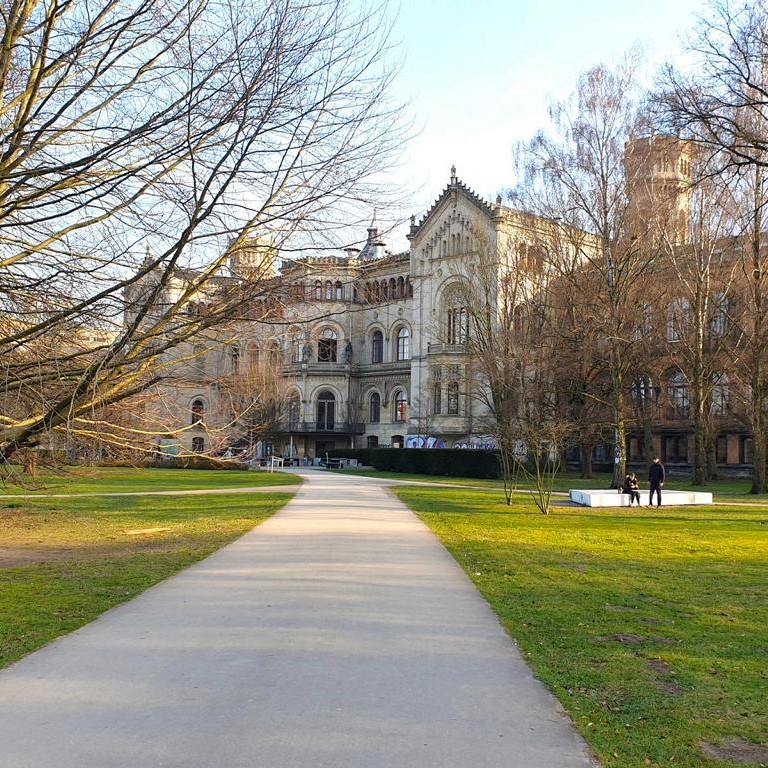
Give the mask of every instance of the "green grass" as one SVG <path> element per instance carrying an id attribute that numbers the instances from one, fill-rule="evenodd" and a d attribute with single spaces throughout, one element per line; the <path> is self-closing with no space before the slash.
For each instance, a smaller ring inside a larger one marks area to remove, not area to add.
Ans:
<path id="1" fill-rule="evenodd" d="M 705 486 L 693 486 L 688 478 L 671 476 L 664 485 L 670 490 L 686 490 L 712 492 L 716 502 L 738 502 L 759 504 L 765 503 L 768 508 L 768 500 L 765 495 L 749 495 L 751 483 L 750 479 L 726 479 L 714 481 Z M 388 479 L 438 483 L 446 485 L 467 485 L 480 488 L 503 489 L 502 480 L 453 477 L 384 471 L 369 469 L 343 469 L 334 471 L 343 474 L 353 474 Z M 610 488 L 612 475 L 605 473 L 595 473 L 591 479 L 580 478 L 577 473 L 563 472 L 555 479 L 554 490 L 558 493 L 566 493 L 569 489 Z M 530 490 L 533 486 L 533 482 L 522 479 L 515 486 L 521 490 Z M 640 474 L 640 484 L 642 489 L 647 490 L 648 484 Z"/>
<path id="2" fill-rule="evenodd" d="M 0 668 L 7 665 L 59 636 L 80 627 L 107 610 L 138 595 L 152 585 L 203 558 L 253 528 L 286 503 L 292 490 L 286 487 L 286 493 L 227 494 L 171 497 L 80 497 L 69 499 L 0 500 Z"/>
<path id="3" fill-rule="evenodd" d="M 58 470 L 40 472 L 35 478 L 21 477 L 22 485 L 11 483 L 0 484 L 0 494 L 24 495 L 72 493 L 112 493 L 146 491 L 187 490 L 225 488 L 259 487 L 297 484 L 301 479 L 293 474 L 277 472 L 221 470 L 198 470 L 142 468 L 69 467 Z"/>
<path id="4" fill-rule="evenodd" d="M 558 507 L 546 518 L 525 498 L 507 508 L 497 492 L 401 487 L 395 493 L 429 524 L 476 584 L 520 646 L 536 674 L 557 695 L 606 768 L 652 765 L 693 767 L 738 765 L 705 758 L 698 745 L 736 736 L 757 744 L 768 742 L 768 510 L 751 507 L 687 507 L 640 511 Z"/>

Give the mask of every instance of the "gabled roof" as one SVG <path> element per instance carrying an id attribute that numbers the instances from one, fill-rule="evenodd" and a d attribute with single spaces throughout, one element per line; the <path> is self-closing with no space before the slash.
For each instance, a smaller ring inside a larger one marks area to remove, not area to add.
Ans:
<path id="1" fill-rule="evenodd" d="M 451 179 L 448 185 L 444 189 L 417 225 L 412 226 L 411 235 L 416 235 L 432 217 L 445 200 L 449 198 L 452 194 L 460 193 L 483 213 L 490 217 L 494 215 L 494 206 L 482 198 L 460 180 L 456 175 L 456 169 L 454 165 L 451 169 Z"/>

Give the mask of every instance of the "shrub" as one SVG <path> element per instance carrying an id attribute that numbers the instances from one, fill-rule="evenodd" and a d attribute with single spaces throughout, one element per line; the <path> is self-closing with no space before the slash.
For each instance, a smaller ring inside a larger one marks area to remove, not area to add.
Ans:
<path id="1" fill-rule="evenodd" d="M 457 449 L 380 448 L 374 449 L 335 449 L 327 451 L 329 458 L 355 458 L 362 464 L 384 471 L 407 472 L 419 474 L 496 479 L 501 475 L 496 451 Z"/>

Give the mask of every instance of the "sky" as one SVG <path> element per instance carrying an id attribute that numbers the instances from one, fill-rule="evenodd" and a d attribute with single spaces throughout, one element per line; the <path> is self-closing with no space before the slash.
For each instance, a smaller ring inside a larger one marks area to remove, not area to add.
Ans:
<path id="1" fill-rule="evenodd" d="M 681 52 L 685 36 L 694 27 L 697 16 L 707 10 L 703 0 L 447 0 L 438 3 L 427 0 L 402 0 L 392 34 L 399 47 L 395 55 L 401 66 L 393 92 L 394 99 L 407 103 L 416 134 L 404 149 L 402 163 L 389 171 L 386 181 L 402 189 L 412 201 L 412 211 L 419 220 L 449 181 L 451 165 L 456 165 L 458 178 L 482 197 L 492 202 L 498 192 L 514 182 L 512 146 L 526 140 L 547 123 L 547 103 L 565 98 L 574 90 L 579 74 L 599 63 L 615 64 L 636 43 L 644 49 L 649 83 L 657 66 Z M 408 249 L 404 225 L 387 237 L 388 247 L 395 252 Z M 389 223 L 380 215 L 382 227 Z"/>

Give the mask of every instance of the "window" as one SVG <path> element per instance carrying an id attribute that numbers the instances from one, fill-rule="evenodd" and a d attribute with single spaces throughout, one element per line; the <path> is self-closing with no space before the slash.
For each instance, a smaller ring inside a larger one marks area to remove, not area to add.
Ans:
<path id="1" fill-rule="evenodd" d="M 332 431 L 334 428 L 335 414 L 335 397 L 333 393 L 327 390 L 320 393 L 317 403 L 317 429 L 321 431 Z"/>
<path id="2" fill-rule="evenodd" d="M 654 387 L 651 379 L 647 376 L 641 376 L 634 379 L 632 383 L 632 398 L 635 404 L 640 407 L 646 408 L 653 404 L 655 397 Z"/>
<path id="3" fill-rule="evenodd" d="M 389 295 L 390 299 L 394 299 L 398 298 L 397 287 L 397 283 L 394 278 L 390 278 L 389 283 Z"/>
<path id="4" fill-rule="evenodd" d="M 367 443 L 366 447 L 369 449 L 376 448 L 378 447 L 378 436 L 367 436 Z"/>
<path id="5" fill-rule="evenodd" d="M 675 300 L 668 306 L 667 321 L 667 339 L 670 343 L 679 341 L 688 334 L 690 325 L 690 302 L 685 298 L 680 298 Z"/>
<path id="6" fill-rule="evenodd" d="M 329 301 L 333 299 L 333 283 L 330 281 L 326 281 L 325 286 L 325 299 Z"/>
<path id="7" fill-rule="evenodd" d="M 406 297 L 405 288 L 405 282 L 402 276 L 397 279 L 397 297 L 402 299 Z"/>
<path id="8" fill-rule="evenodd" d="M 329 328 L 325 328 L 320 334 L 318 341 L 318 351 L 317 356 L 318 362 L 337 362 L 337 347 L 338 345 L 336 332 Z"/>
<path id="9" fill-rule="evenodd" d="M 728 459 L 727 454 L 727 438 L 724 436 L 720 436 L 716 438 L 715 455 L 717 464 L 726 464 Z"/>
<path id="10" fill-rule="evenodd" d="M 456 381 L 450 381 L 447 386 L 447 411 L 448 415 L 459 415 L 459 383 Z"/>
<path id="11" fill-rule="evenodd" d="M 729 380 L 727 374 L 714 374 L 712 378 L 713 385 L 711 395 L 711 414 L 718 416 L 723 416 L 727 414 L 729 410 L 730 391 L 729 390 Z"/>
<path id="12" fill-rule="evenodd" d="M 369 401 L 369 423 L 380 423 L 380 413 L 381 399 L 379 394 L 375 392 L 371 394 Z"/>
<path id="13" fill-rule="evenodd" d="M 288 404 L 288 414 L 289 430 L 297 430 L 300 421 L 301 411 L 301 404 L 298 397 L 292 397 Z"/>
<path id="14" fill-rule="evenodd" d="M 396 359 L 399 361 L 410 359 L 410 333 L 408 329 L 402 326 L 397 333 L 397 352 Z"/>
<path id="15" fill-rule="evenodd" d="M 298 363 L 302 361 L 303 347 L 303 341 L 301 335 L 297 334 L 291 338 L 291 362 Z"/>
<path id="16" fill-rule="evenodd" d="M 191 405 L 191 421 L 192 425 L 198 424 L 204 421 L 205 413 L 205 405 L 202 399 L 195 399 Z"/>
<path id="17" fill-rule="evenodd" d="M 394 422 L 405 422 L 407 419 L 407 402 L 405 393 L 403 390 L 399 390 L 395 395 L 394 400 Z"/>
<path id="18" fill-rule="evenodd" d="M 466 344 L 467 340 L 467 332 L 468 328 L 467 311 L 465 307 L 456 307 L 448 310 L 448 317 L 447 342 L 450 344 Z"/>
<path id="19" fill-rule="evenodd" d="M 323 296 L 322 291 L 322 282 L 318 280 L 314 284 L 314 296 L 315 300 L 322 300 Z"/>
<path id="20" fill-rule="evenodd" d="M 343 285 L 341 281 L 337 281 L 335 284 L 335 299 L 338 301 L 343 301 L 344 297 L 344 289 Z"/>
<path id="21" fill-rule="evenodd" d="M 650 303 L 644 302 L 641 306 L 640 312 L 632 331 L 632 340 L 639 341 L 648 337 L 653 333 L 653 309 Z"/>
<path id="22" fill-rule="evenodd" d="M 670 374 L 667 387 L 668 411 L 669 418 L 682 418 L 688 416 L 689 402 L 689 385 L 685 376 L 682 372 L 678 371 Z"/>
<path id="23" fill-rule="evenodd" d="M 380 285 L 380 291 L 381 299 L 385 301 L 389 298 L 388 288 L 388 284 L 386 280 L 383 280 Z"/>
<path id="24" fill-rule="evenodd" d="M 205 451 L 205 442 L 203 437 L 192 437 L 192 451 L 197 453 L 201 453 Z"/>
<path id="25" fill-rule="evenodd" d="M 373 333 L 372 338 L 371 361 L 373 363 L 383 363 L 383 336 L 382 332 L 377 330 Z"/>
<path id="26" fill-rule="evenodd" d="M 240 350 L 238 346 L 233 346 L 230 350 L 231 370 L 233 374 L 237 374 L 239 371 L 240 354 Z"/>
<path id="27" fill-rule="evenodd" d="M 713 337 L 722 337 L 726 332 L 728 327 L 729 311 L 729 302 L 728 298 L 724 292 L 718 292 L 712 298 L 712 306 L 713 310 L 710 322 L 710 331 Z"/>

